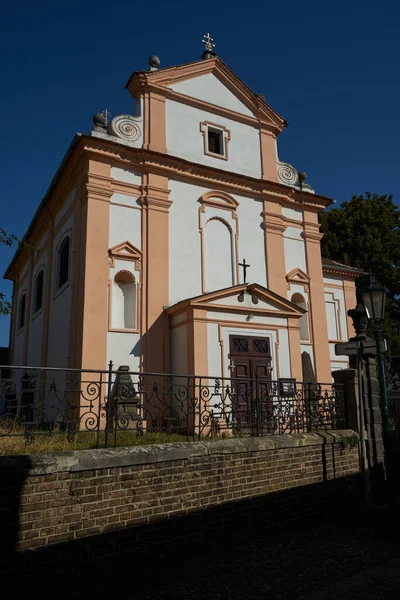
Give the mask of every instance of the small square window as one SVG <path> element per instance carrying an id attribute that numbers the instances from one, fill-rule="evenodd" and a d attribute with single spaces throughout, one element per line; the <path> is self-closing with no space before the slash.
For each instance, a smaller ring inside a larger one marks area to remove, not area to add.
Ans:
<path id="1" fill-rule="evenodd" d="M 204 154 L 217 158 L 228 160 L 228 143 L 230 140 L 230 131 L 223 126 L 205 121 L 205 122 L 200 123 L 200 130 L 203 135 L 204 145 Z"/>
<path id="2" fill-rule="evenodd" d="M 224 154 L 223 149 L 223 135 L 222 131 L 219 131 L 208 127 L 208 148 L 209 152 L 216 154 L 222 155 Z"/>

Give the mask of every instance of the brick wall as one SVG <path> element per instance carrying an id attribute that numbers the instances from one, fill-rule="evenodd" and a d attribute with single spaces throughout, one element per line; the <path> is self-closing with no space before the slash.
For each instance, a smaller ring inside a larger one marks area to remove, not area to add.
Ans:
<path id="1" fill-rule="evenodd" d="M 83 541 L 103 539 L 108 553 L 118 552 L 132 545 L 138 546 L 138 540 L 155 539 L 155 524 L 177 522 L 181 523 L 174 535 L 189 536 L 189 524 L 202 517 L 197 532 L 229 526 L 229 514 L 236 520 L 239 513 L 251 513 L 267 499 L 281 509 L 286 505 L 286 512 L 278 518 L 295 517 L 307 511 L 323 510 L 332 498 L 325 486 L 349 481 L 359 470 L 358 448 L 344 448 L 340 440 L 353 434 L 352 430 L 332 433 L 276 436 L 195 443 L 179 443 L 119 449 L 73 452 L 60 454 L 0 458 L 0 517 L 4 543 L 18 551 L 23 551 Z M 263 513 L 276 521 L 277 513 L 264 506 Z M 287 497 L 292 497 L 291 504 L 284 505 Z M 351 494 L 345 485 L 341 492 Z M 114 534 L 112 545 L 107 534 Z"/>

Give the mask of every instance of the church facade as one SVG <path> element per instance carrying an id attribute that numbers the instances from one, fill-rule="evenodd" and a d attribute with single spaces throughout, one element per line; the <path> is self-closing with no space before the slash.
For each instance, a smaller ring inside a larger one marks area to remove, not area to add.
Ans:
<path id="1" fill-rule="evenodd" d="M 233 376 L 307 379 L 310 368 L 318 382 L 331 382 L 331 370 L 347 367 L 346 359 L 334 355 L 334 344 L 354 334 L 346 311 L 355 306 L 355 270 L 321 259 L 318 214 L 333 202 L 309 188 L 291 165 L 278 161 L 277 138 L 287 124 L 258 94 L 253 93 L 213 52 L 205 52 L 200 61 L 161 69 L 153 56 L 148 72 L 135 72 L 125 86 L 137 105 L 133 115 L 119 115 L 109 122 L 98 114 L 91 134 L 76 135 L 24 237 L 41 251 L 35 254 L 24 248 L 18 250 L 4 276 L 14 282 L 9 364 L 104 370 L 112 359 L 115 369 L 126 364 L 132 371 L 185 374 L 207 377 Z"/>

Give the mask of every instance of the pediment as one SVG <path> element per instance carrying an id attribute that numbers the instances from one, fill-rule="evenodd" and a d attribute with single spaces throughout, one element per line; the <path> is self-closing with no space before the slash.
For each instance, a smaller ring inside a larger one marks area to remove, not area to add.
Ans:
<path id="1" fill-rule="evenodd" d="M 286 279 L 290 287 L 290 283 L 299 284 L 304 286 L 308 286 L 310 281 L 310 277 L 303 271 L 299 268 L 296 268 L 291 271 L 286 275 Z"/>
<path id="2" fill-rule="evenodd" d="M 202 295 L 182 301 L 171 307 L 166 311 L 170 314 L 180 310 L 186 305 L 196 308 L 201 308 L 215 311 L 215 310 L 239 312 L 249 312 L 249 311 L 277 316 L 292 317 L 301 317 L 306 311 L 295 304 L 258 284 L 242 284 Z"/>
<path id="3" fill-rule="evenodd" d="M 287 122 L 267 104 L 263 96 L 253 92 L 219 57 L 147 72 L 138 72 L 133 74 L 126 86 L 129 92 L 135 97 L 138 88 L 149 88 L 158 93 L 162 93 L 168 98 L 176 99 L 176 96 L 191 99 L 195 102 L 217 107 L 234 114 L 240 114 L 252 120 L 256 119 L 262 122 L 266 127 L 279 133 L 287 126 Z"/>
<path id="4" fill-rule="evenodd" d="M 192 78 L 178 81 L 169 85 L 171 89 L 179 93 L 193 98 L 197 98 L 201 100 L 249 116 L 256 117 L 255 111 L 250 109 L 247 102 L 246 103 L 229 89 L 214 73 L 208 73 Z"/>
<path id="5" fill-rule="evenodd" d="M 141 256 L 141 252 L 132 244 L 128 240 L 114 246 L 108 250 L 109 255 L 111 259 L 125 260 L 130 261 L 134 261 L 140 265 L 136 264 L 136 268 L 140 267 Z"/>

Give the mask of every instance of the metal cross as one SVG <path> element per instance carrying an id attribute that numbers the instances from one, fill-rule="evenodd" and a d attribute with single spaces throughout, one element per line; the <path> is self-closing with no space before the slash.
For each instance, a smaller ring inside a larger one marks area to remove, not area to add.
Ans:
<path id="1" fill-rule="evenodd" d="M 109 123 L 109 117 L 111 117 L 111 113 L 106 109 L 105 110 L 102 114 L 103 114 L 106 120 L 106 125 L 110 124 Z"/>
<path id="2" fill-rule="evenodd" d="M 247 265 L 245 259 L 243 259 L 243 263 L 239 263 L 239 267 L 240 265 L 243 269 L 243 283 L 246 284 L 246 273 L 247 269 L 251 266 L 248 264 Z"/>
<path id="3" fill-rule="evenodd" d="M 211 38 L 209 33 L 208 33 L 206 34 L 205 34 L 203 39 L 202 42 L 205 43 L 205 48 L 206 50 L 211 52 L 213 51 L 213 47 L 215 47 L 215 44 L 210 43 L 214 41 L 214 40 L 215 39 Z"/>

